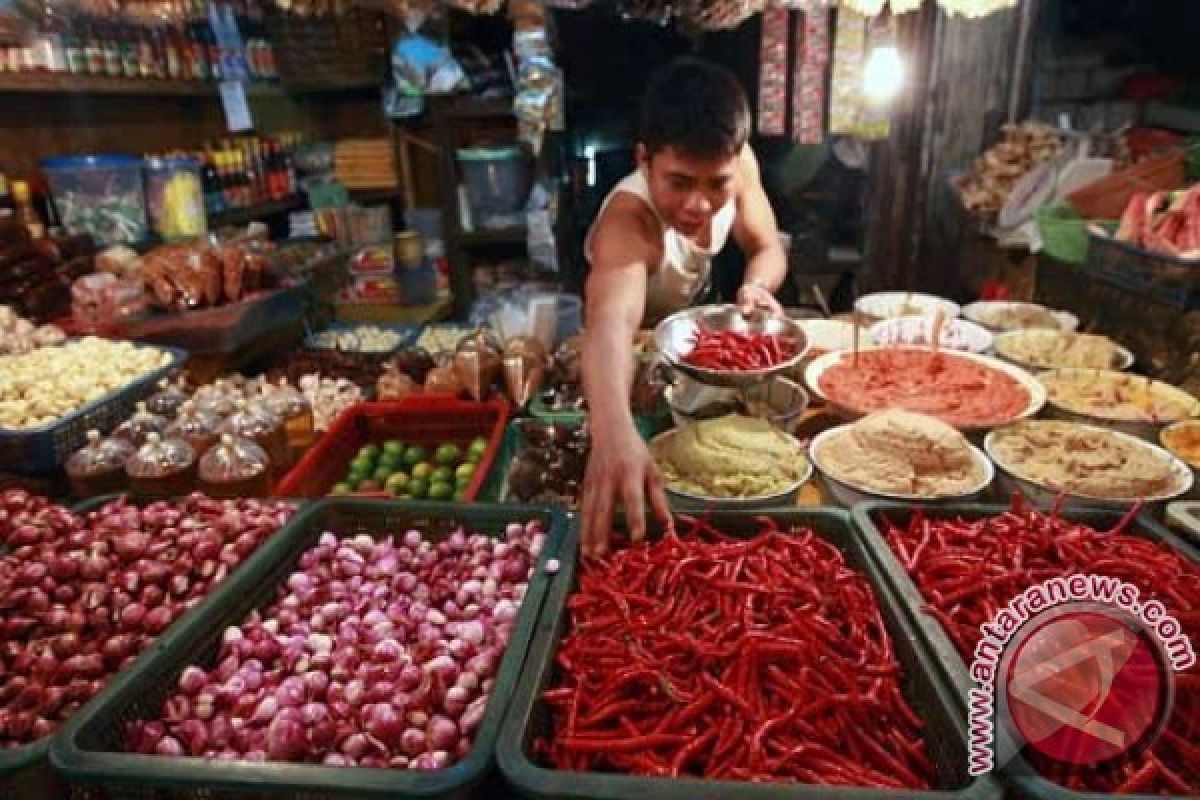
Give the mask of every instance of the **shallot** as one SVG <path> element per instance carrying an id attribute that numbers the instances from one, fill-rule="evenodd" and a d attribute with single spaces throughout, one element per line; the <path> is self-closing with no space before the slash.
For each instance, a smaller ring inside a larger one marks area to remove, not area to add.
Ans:
<path id="1" fill-rule="evenodd" d="M 157 501 L 140 508 L 120 499 L 82 516 L 21 490 L 0 492 L 0 542 L 9 549 L 0 556 L 0 750 L 20 746 L 50 734 L 103 687 L 109 677 L 127 665 L 191 605 L 207 594 L 244 556 L 234 550 L 239 539 L 256 546 L 281 527 L 292 511 L 291 505 L 255 500 L 219 501 L 197 494 L 178 502 Z M 157 737 L 153 750 L 165 754 L 185 751 L 199 740 L 192 724 L 172 737 Z M 172 703 L 170 714 L 180 720 L 205 713 L 204 705 Z"/>
<path id="2" fill-rule="evenodd" d="M 414 529 L 395 536 L 322 534 L 297 560 L 295 571 L 282 580 L 273 603 L 222 632 L 220 648 L 211 669 L 192 664 L 179 673 L 177 692 L 166 700 L 157 720 L 134 721 L 127 726 L 126 747 L 137 753 L 228 759 L 268 760 L 340 766 L 421 770 L 441 769 L 467 756 L 483 718 L 498 669 L 545 536 L 540 522 L 509 525 L 500 539 L 459 530 L 435 544 Z"/>

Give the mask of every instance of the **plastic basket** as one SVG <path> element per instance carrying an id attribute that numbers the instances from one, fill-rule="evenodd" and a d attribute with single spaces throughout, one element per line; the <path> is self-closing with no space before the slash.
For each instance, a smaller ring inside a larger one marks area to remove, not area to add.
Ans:
<path id="1" fill-rule="evenodd" d="M 464 500 L 471 501 L 477 497 L 495 460 L 503 435 L 509 407 L 501 401 L 469 402 L 461 401 L 446 395 L 414 395 L 395 402 L 363 403 L 347 409 L 334 422 L 330 428 L 292 469 L 276 487 L 276 497 L 322 497 L 346 474 L 349 463 L 362 446 L 395 438 L 409 444 L 428 446 L 452 442 L 464 448 L 476 437 L 485 437 L 489 445 L 464 493 Z"/>
<path id="2" fill-rule="evenodd" d="M 135 411 L 136 403 L 152 393 L 160 380 L 181 368 L 187 359 L 187 353 L 178 349 L 160 346 L 156 348 L 165 351 L 172 357 L 168 364 L 142 376 L 46 426 L 21 430 L 0 428 L 0 464 L 15 471 L 31 473 L 54 472 L 70 454 L 85 444 L 87 431 L 93 429 L 108 432 Z"/>
<path id="3" fill-rule="evenodd" d="M 1163 155 L 1146 159 L 1139 163 L 1111 174 L 1068 195 L 1068 199 L 1082 217 L 1093 219 L 1120 219 L 1134 193 L 1177 188 L 1184 185 L 1185 177 L 1184 152 L 1178 149 Z"/>
<path id="4" fill-rule="evenodd" d="M 903 505 L 884 502 L 859 504 L 853 511 L 854 522 L 865 540 L 866 548 L 889 583 L 889 587 L 928 649 L 934 654 L 943 676 L 952 686 L 960 704 L 965 707 L 969 691 L 973 685 L 966 663 L 938 621 L 922 611 L 926 599 L 893 553 L 878 525 L 878 521 L 885 518 L 898 525 L 905 525 L 918 509 L 929 518 L 944 519 L 961 518 L 971 520 L 1004 514 L 1010 507 L 1002 505 L 973 505 L 951 506 Z M 1004 777 L 1016 785 L 1025 796 L 1050 800 L 1097 800 L 1110 795 L 1074 791 L 1061 786 L 1039 775 L 1024 757 L 1018 755 L 1001 768 Z M 1200 552 L 1145 515 L 1140 515 L 1126 528 L 1126 532 L 1162 543 L 1200 564 Z M 1085 523 L 1101 531 L 1111 529 L 1123 516 L 1121 512 L 1097 510 L 1066 511 L 1061 516 L 1072 521 Z M 1149 800 L 1151 795 L 1128 795 L 1135 800 Z M 1002 742 L 1000 746 L 1007 751 L 1012 749 L 1012 743 Z"/>
<path id="5" fill-rule="evenodd" d="M 1185 311 L 1200 308 L 1200 261 L 1188 261 L 1149 251 L 1135 245 L 1089 231 L 1090 247 L 1086 265 L 1088 270 L 1104 282 Z"/>
<path id="6" fill-rule="evenodd" d="M 574 564 L 563 569 L 552 586 L 518 691 L 512 702 L 499 741 L 497 756 L 501 770 L 519 797 L 535 800 L 686 800 L 715 797 L 724 800 L 886 800 L 948 798 L 1001 798 L 1001 786 L 990 776 L 972 779 L 967 774 L 965 739 L 960 729 L 962 712 L 917 638 L 911 624 L 890 595 L 886 581 L 867 554 L 845 511 L 824 510 L 774 510 L 766 513 L 782 527 L 806 525 L 843 552 L 849 565 L 863 572 L 873 588 L 897 656 L 907 676 L 904 692 L 917 714 L 924 719 L 941 788 L 930 791 L 888 790 L 866 788 L 657 778 L 607 773 L 584 773 L 555 770 L 539 765 L 529 756 L 532 740 L 549 733 L 549 715 L 540 697 L 557 675 L 556 653 L 567 624 L 566 602 L 578 583 Z M 715 512 L 705 519 L 730 536 L 748 536 L 759 530 L 762 512 Z"/>
<path id="7" fill-rule="evenodd" d="M 1066 203 L 1056 203 L 1039 208 L 1035 215 L 1035 219 L 1043 245 L 1044 252 L 1057 260 L 1072 264 L 1083 264 L 1087 259 L 1089 244 L 1088 226 L 1089 221 L 1081 217 L 1071 205 Z"/>
<path id="8" fill-rule="evenodd" d="M 575 546 L 575 534 L 567 514 L 537 507 L 456 506 L 447 504 L 401 504 L 381 501 L 338 499 L 316 503 L 294 517 L 285 530 L 267 543 L 207 601 L 161 639 L 155 658 L 143 660 L 113 683 L 98 699 L 73 718 L 53 746 L 51 758 L 73 786 L 78 797 L 130 800 L 237 800 L 255 798 L 467 798 L 493 766 L 494 745 L 504 713 L 520 674 L 551 577 L 542 568 L 547 558 L 558 558 L 569 565 Z M 269 604 L 299 558 L 328 529 L 343 537 L 364 534 L 378 537 L 414 527 L 440 540 L 461 524 L 475 532 L 499 536 L 509 522 L 542 519 L 548 534 L 497 673 L 495 689 L 471 750 L 464 760 L 446 769 L 430 772 L 245 762 L 212 762 L 196 758 L 169 758 L 120 752 L 125 722 L 156 715 L 188 664 L 214 665 L 223 629 L 241 622 L 250 611 Z"/>

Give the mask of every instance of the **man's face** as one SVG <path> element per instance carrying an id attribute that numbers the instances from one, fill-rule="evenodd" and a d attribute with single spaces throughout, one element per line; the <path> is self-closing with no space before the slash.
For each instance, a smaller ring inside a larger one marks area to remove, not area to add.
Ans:
<path id="1" fill-rule="evenodd" d="M 696 236 L 711 224 L 712 216 L 734 197 L 737 168 L 737 155 L 707 160 L 687 156 L 669 146 L 650 155 L 642 144 L 637 149 L 639 164 L 645 172 L 652 200 L 666 222 L 686 236 Z"/>

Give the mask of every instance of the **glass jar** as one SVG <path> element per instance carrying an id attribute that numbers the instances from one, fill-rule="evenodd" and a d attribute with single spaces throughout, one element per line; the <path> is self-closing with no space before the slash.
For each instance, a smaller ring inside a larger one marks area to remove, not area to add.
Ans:
<path id="1" fill-rule="evenodd" d="M 253 403 L 242 400 L 238 404 L 236 410 L 224 422 L 220 428 L 220 433 L 227 433 L 254 441 L 266 451 L 272 463 L 281 474 L 290 464 L 290 456 L 286 434 L 282 419 L 269 411 L 261 403 Z"/>
<path id="2" fill-rule="evenodd" d="M 138 448 L 145 443 L 147 436 L 151 433 L 163 434 L 171 422 L 165 417 L 154 413 L 149 410 L 146 402 L 139 402 L 133 415 L 117 426 L 113 433 L 113 437 L 125 439 Z"/>
<path id="3" fill-rule="evenodd" d="M 167 435 L 180 438 L 186 441 L 198 455 L 202 455 L 217 441 L 222 420 L 219 416 L 211 412 L 198 408 L 192 400 L 181 406 L 175 420 L 166 430 Z"/>
<path id="4" fill-rule="evenodd" d="M 189 399 L 187 392 L 180 386 L 164 378 L 158 385 L 158 389 L 146 402 L 147 408 L 153 413 L 169 417 L 175 417 L 180 409 Z"/>
<path id="5" fill-rule="evenodd" d="M 304 395 L 289 384 L 285 378 L 281 378 L 277 385 L 264 384 L 263 391 L 264 399 L 267 409 L 283 419 L 286 438 L 294 460 L 300 453 L 310 447 L 315 439 L 314 419 L 312 406 Z"/>
<path id="6" fill-rule="evenodd" d="M 267 497 L 271 491 L 271 462 L 265 450 L 253 441 L 226 433 L 221 435 L 219 440 L 200 460 L 198 467 L 198 482 L 200 490 L 214 497 Z"/>
<path id="7" fill-rule="evenodd" d="M 87 444 L 68 458 L 64 466 L 72 490 L 77 497 L 88 497 L 121 491 L 126 488 L 126 462 L 136 449 L 127 439 L 115 438 L 103 439 L 99 431 L 94 429 L 87 432 Z"/>
<path id="8" fill-rule="evenodd" d="M 131 490 L 138 494 L 159 497 L 182 496 L 194 490 L 196 485 L 196 458 L 194 449 L 183 439 L 175 437 L 164 437 L 158 433 L 149 433 L 145 443 L 127 460 L 126 469 Z"/>

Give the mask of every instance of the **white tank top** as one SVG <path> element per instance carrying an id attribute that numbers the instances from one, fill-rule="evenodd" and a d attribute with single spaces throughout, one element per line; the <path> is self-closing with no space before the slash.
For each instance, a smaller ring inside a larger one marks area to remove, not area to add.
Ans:
<path id="1" fill-rule="evenodd" d="M 669 226 L 659 213 L 652 200 L 647 182 L 641 170 L 636 170 L 616 185 L 604 202 L 597 217 L 602 216 L 617 193 L 631 194 L 642 200 L 652 211 L 662 231 L 662 258 L 659 264 L 649 266 L 645 318 L 646 323 L 652 323 L 691 304 L 710 276 L 712 259 L 726 244 L 736 216 L 736 203 L 732 200 L 713 215 L 709 247 L 703 247 Z M 585 240 L 585 254 L 590 264 L 592 260 L 591 245 L 592 234 L 590 230 Z"/>

